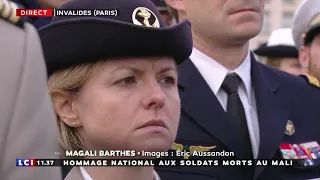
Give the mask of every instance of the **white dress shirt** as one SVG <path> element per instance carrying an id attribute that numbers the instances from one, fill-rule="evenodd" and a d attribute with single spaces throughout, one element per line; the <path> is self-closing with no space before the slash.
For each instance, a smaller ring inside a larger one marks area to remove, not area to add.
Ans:
<path id="1" fill-rule="evenodd" d="M 93 180 L 87 172 L 85 168 L 81 166 L 79 167 L 80 169 L 80 171 L 84 179 L 85 180 Z M 159 176 L 156 171 L 153 171 L 153 180 L 161 180 Z"/>
<path id="2" fill-rule="evenodd" d="M 191 60 L 200 73 L 216 96 L 224 110 L 226 111 L 227 104 L 227 100 L 228 96 L 221 87 L 222 84 L 227 74 L 231 73 L 235 73 L 241 78 L 242 82 L 239 87 L 238 91 L 239 95 L 244 107 L 252 148 L 254 158 L 257 158 L 258 154 L 260 140 L 259 135 L 259 128 L 257 112 L 256 103 L 254 92 L 252 85 L 251 78 L 251 62 L 249 49 L 247 55 L 245 59 L 241 65 L 236 69 L 232 71 L 227 69 L 216 61 L 198 50 L 194 48 L 190 57 Z"/>
<path id="3" fill-rule="evenodd" d="M 82 175 L 84 179 L 85 180 L 93 180 L 88 173 L 85 168 L 81 166 L 80 168 L 79 166 Z"/>

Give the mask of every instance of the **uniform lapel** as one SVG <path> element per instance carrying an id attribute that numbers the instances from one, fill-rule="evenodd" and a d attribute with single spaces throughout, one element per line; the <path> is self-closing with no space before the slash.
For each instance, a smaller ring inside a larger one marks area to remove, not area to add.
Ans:
<path id="1" fill-rule="evenodd" d="M 278 149 L 284 135 L 286 123 L 288 119 L 290 111 L 288 102 L 288 98 L 284 97 L 287 93 L 281 93 L 281 88 L 280 84 L 279 79 L 276 74 L 272 72 L 273 70 L 266 71 L 265 67 L 257 62 L 252 55 L 252 66 L 251 70 L 252 82 L 254 88 L 256 101 L 258 118 L 259 122 L 260 140 L 258 159 L 267 159 L 272 158 Z M 264 168 L 258 167 L 256 170 L 255 177 L 259 176 L 263 169 Z"/>
<path id="2" fill-rule="evenodd" d="M 220 103 L 208 85 L 199 72 L 190 60 L 187 60 L 184 64 L 180 65 L 179 70 L 179 83 L 181 103 L 182 110 L 191 117 L 192 117 L 196 124 L 200 126 L 207 132 L 212 136 L 222 142 L 229 150 L 234 152 L 237 157 L 241 157 L 244 153 L 239 148 L 241 145 L 237 139 L 237 135 L 236 137 L 232 132 L 234 131 L 229 127 L 232 127 L 227 119 L 227 115 Z M 214 75 L 214 72 L 211 73 Z"/>

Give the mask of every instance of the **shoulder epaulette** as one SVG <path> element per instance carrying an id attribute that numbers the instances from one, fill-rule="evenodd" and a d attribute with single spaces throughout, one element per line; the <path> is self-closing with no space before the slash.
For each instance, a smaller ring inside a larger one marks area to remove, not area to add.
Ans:
<path id="1" fill-rule="evenodd" d="M 311 85 L 315 86 L 316 87 L 320 88 L 320 82 L 317 80 L 318 79 L 313 76 L 309 75 L 300 75 L 300 77 L 304 78 L 307 82 L 308 83 Z"/>
<path id="2" fill-rule="evenodd" d="M 21 28 L 23 28 L 26 21 L 27 20 L 16 15 L 16 10 L 19 8 L 23 8 L 22 6 L 15 3 L 11 1 L 5 0 L 0 0 L 0 15 L 1 19 L 3 19 Z"/>

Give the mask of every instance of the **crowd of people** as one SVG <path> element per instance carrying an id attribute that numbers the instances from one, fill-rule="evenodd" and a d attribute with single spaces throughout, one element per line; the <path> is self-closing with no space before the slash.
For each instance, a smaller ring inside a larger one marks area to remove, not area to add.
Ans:
<path id="1" fill-rule="evenodd" d="M 8 180 L 54 179 L 77 180 L 125 180 L 129 179 L 142 180 L 224 180 L 237 179 L 241 180 L 320 179 L 320 158 L 308 159 L 309 165 L 300 164 L 288 167 L 271 167 L 251 166 L 238 168 L 218 166 L 168 167 L 92 167 L 88 166 L 72 167 L 17 168 L 12 161 L 18 158 L 65 158 L 63 152 L 73 150 L 129 150 L 155 152 L 174 152 L 178 149 L 190 151 L 190 147 L 202 147 L 203 151 L 222 152 L 226 151 L 235 153 L 234 157 L 213 157 L 219 159 L 284 159 L 289 155 L 283 152 L 295 153 L 294 148 L 304 149 L 303 144 L 313 144 L 313 151 L 320 152 L 320 83 L 320 0 L 303 0 L 295 12 L 291 28 L 274 30 L 267 43 L 251 52 L 248 41 L 260 33 L 264 15 L 265 0 L 87 0 L 60 0 L 16 1 L 0 0 L 0 27 L 2 47 L 0 51 L 3 56 L 0 68 L 0 81 L 3 85 L 0 89 L 0 169 L 1 179 Z M 66 9 L 117 9 L 121 12 L 116 16 L 87 17 L 83 16 L 56 16 L 52 18 L 35 18 L 25 19 L 15 16 L 15 6 L 32 8 L 40 7 Z M 258 62 L 255 56 L 265 57 L 265 63 Z M 283 151 L 284 144 L 293 151 Z M 165 158 L 184 158 L 174 156 Z"/>

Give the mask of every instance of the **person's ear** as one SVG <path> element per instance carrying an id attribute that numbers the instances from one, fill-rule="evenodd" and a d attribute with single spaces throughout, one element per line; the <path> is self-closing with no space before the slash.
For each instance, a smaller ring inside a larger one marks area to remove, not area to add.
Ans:
<path id="1" fill-rule="evenodd" d="M 304 46 L 302 46 L 299 50 L 299 61 L 300 63 L 303 68 L 308 68 L 310 59 L 309 56 L 308 47 Z"/>
<path id="2" fill-rule="evenodd" d="M 185 0 L 165 0 L 166 4 L 173 8 L 174 9 L 178 11 L 185 11 L 186 7 L 185 6 Z"/>
<path id="3" fill-rule="evenodd" d="M 75 106 L 75 97 L 69 93 L 62 91 L 56 91 L 52 93 L 51 92 L 52 103 L 53 101 L 54 108 L 56 112 L 62 121 L 69 126 L 73 127 L 77 127 L 81 126 L 81 123 L 78 117 L 79 117 L 77 109 Z"/>

